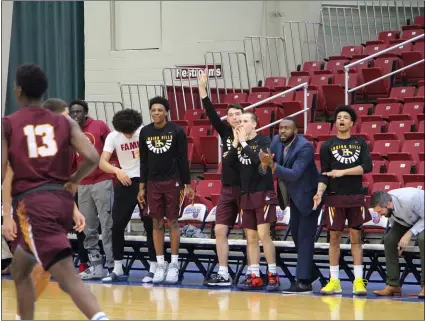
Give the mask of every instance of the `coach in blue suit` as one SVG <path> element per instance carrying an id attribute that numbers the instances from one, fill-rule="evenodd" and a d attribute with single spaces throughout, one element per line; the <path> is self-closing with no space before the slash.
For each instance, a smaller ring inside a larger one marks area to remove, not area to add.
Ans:
<path id="1" fill-rule="evenodd" d="M 314 268 L 313 262 L 315 235 L 316 235 L 318 218 L 321 206 L 316 210 L 312 210 L 313 206 L 313 197 L 316 193 L 317 189 L 319 174 L 314 159 L 314 155 L 313 146 L 302 136 L 298 134 L 298 126 L 294 119 L 287 118 L 281 121 L 279 127 L 279 134 L 273 138 L 270 149 L 267 153 L 259 153 L 264 167 L 267 162 L 278 180 L 278 194 L 280 206 L 283 210 L 286 206 L 290 206 L 290 223 L 292 236 L 296 246 L 298 256 L 296 272 L 297 282 L 284 291 L 284 293 L 303 293 L 312 292 L 312 283 L 318 276 Z"/>

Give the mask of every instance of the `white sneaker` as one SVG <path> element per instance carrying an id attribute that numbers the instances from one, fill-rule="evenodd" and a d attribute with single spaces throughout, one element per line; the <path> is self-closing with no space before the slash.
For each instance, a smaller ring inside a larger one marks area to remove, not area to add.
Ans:
<path id="1" fill-rule="evenodd" d="M 179 267 L 178 263 L 171 263 L 168 268 L 167 274 L 166 277 L 165 282 L 171 284 L 176 284 L 179 280 Z"/>
<path id="2" fill-rule="evenodd" d="M 91 266 L 86 270 L 80 273 L 79 275 L 82 280 L 100 279 L 104 278 L 105 274 L 104 273 L 103 266 L 101 265 L 97 265 L 95 266 Z"/>
<path id="3" fill-rule="evenodd" d="M 164 280 L 167 272 L 168 262 L 163 263 L 165 264 L 158 264 L 152 281 L 154 283 L 162 283 Z"/>
<path id="4" fill-rule="evenodd" d="M 150 262 L 150 269 L 147 275 L 143 278 L 142 282 L 145 283 L 151 283 L 153 282 L 153 278 L 157 267 L 157 263 L 155 262 Z"/>

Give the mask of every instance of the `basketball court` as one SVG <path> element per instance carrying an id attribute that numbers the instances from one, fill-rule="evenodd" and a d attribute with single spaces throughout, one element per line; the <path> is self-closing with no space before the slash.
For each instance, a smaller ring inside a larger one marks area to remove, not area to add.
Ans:
<path id="1" fill-rule="evenodd" d="M 132 274 L 128 282 L 123 282 L 116 285 L 106 285 L 99 282 L 86 282 L 87 286 L 93 291 L 104 311 L 110 319 L 130 320 L 141 319 L 231 319 L 235 320 L 284 319 L 302 319 L 306 320 L 323 319 L 337 320 L 341 319 L 362 320 L 392 319 L 419 320 L 424 320 L 424 301 L 412 295 L 419 293 L 419 286 L 405 286 L 403 296 L 395 299 L 378 298 L 371 292 L 375 289 L 381 288 L 383 284 L 371 284 L 368 288 L 370 295 L 364 298 L 355 298 L 350 294 L 351 286 L 349 282 L 343 282 L 344 294 L 339 296 L 321 296 L 317 294 L 306 295 L 287 295 L 280 293 L 268 293 L 261 291 L 244 292 L 234 289 L 211 289 L 201 286 L 202 280 L 197 276 L 187 275 L 180 286 L 164 286 L 142 285 L 141 280 L 141 275 Z M 85 319 L 67 295 L 62 292 L 56 282 L 51 282 L 36 305 L 35 319 L 54 320 Z M 10 277 L 5 276 L 2 283 L 2 319 L 11 320 L 15 318 L 16 304 L 15 289 Z M 316 293 L 320 290 L 320 285 L 316 282 L 314 289 Z M 283 279 L 281 288 L 287 285 L 288 281 Z"/>

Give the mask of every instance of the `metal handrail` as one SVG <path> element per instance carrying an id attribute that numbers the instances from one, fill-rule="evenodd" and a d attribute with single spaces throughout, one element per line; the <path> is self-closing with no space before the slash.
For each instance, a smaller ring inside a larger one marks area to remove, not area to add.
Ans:
<path id="1" fill-rule="evenodd" d="M 275 95 L 264 99 L 251 105 L 244 108 L 244 111 L 251 109 L 270 101 L 273 100 L 278 97 L 282 96 L 286 94 L 297 90 L 303 88 L 307 89 L 308 87 L 308 83 L 306 82 L 303 83 L 298 85 Z M 221 116 L 221 120 L 225 120 L 227 116 L 223 116 L 222 118 Z"/>
<path id="2" fill-rule="evenodd" d="M 348 93 L 350 93 L 358 89 L 368 86 L 368 85 L 393 75 L 404 70 L 419 64 L 424 62 L 425 60 L 425 59 L 422 59 L 411 64 L 391 72 L 387 74 L 372 80 L 368 82 L 353 88 L 348 90 Z"/>
<path id="3" fill-rule="evenodd" d="M 358 64 L 376 57 L 380 55 L 388 52 L 409 43 L 413 42 L 422 38 L 424 38 L 425 34 L 422 34 L 415 37 L 409 39 L 403 42 L 390 47 L 366 57 L 354 62 L 344 66 L 344 70 L 347 71 L 351 67 Z"/>
<path id="4" fill-rule="evenodd" d="M 419 64 L 424 63 L 425 59 L 420 60 L 396 70 L 363 84 L 351 89 L 347 88 L 349 87 L 348 79 L 349 81 L 349 71 L 350 67 L 354 66 L 361 63 L 369 60 L 405 45 L 406 44 L 416 41 L 425 37 L 425 34 L 421 34 L 421 35 L 411 38 L 403 42 L 390 47 L 359 60 L 344 66 L 345 80 L 344 78 L 345 88 L 344 90 L 345 94 L 345 98 L 344 100 L 346 105 L 348 105 L 349 97 L 349 93 L 353 92 L 364 87 L 400 72 Z"/>
<path id="5" fill-rule="evenodd" d="M 284 117 L 283 119 L 289 117 L 297 115 L 309 109 L 307 106 L 307 94 L 308 82 L 303 83 L 282 92 L 262 100 L 244 108 L 244 111 L 249 110 L 256 107 L 268 102 L 276 98 L 297 90 L 303 88 L 304 94 L 304 109 L 289 116 Z M 218 139 L 218 162 L 219 164 L 222 160 L 221 150 L 222 144 L 221 136 L 219 134 Z M 308 124 L 307 114 L 305 114 L 304 119 L 304 131 L 308 130 L 307 129 L 307 122 Z M 275 125 L 279 122 L 274 122 L 262 127 L 261 130 Z M 227 116 L 223 116 L 220 120 L 225 120 Z M 261 129 L 256 130 L 258 131 Z"/>

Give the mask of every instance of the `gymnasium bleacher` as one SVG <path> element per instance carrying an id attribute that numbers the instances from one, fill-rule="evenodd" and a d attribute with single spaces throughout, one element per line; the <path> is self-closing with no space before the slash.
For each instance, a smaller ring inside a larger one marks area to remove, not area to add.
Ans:
<path id="1" fill-rule="evenodd" d="M 415 66 L 381 79 L 348 95 L 348 101 L 358 113 L 359 119 L 353 130 L 353 134 L 364 137 L 368 143 L 374 163 L 373 172 L 365 175 L 363 184 L 367 202 L 374 191 L 406 187 L 424 188 L 425 177 L 424 130 L 424 61 Z M 417 16 L 412 23 L 404 26 L 399 30 L 383 30 L 376 39 L 369 39 L 363 44 L 352 44 L 342 48 L 339 56 L 330 56 L 323 60 L 307 61 L 289 73 L 289 77 L 281 76 L 268 77 L 250 88 L 223 88 L 210 84 L 209 91 L 212 102 L 220 116 L 224 116 L 229 103 L 238 103 L 246 107 L 303 83 L 307 83 L 308 124 L 304 135 L 316 149 L 315 160 L 320 171 L 319 151 L 322 143 L 337 132 L 332 124 L 333 110 L 343 103 L 346 95 L 344 66 L 368 57 L 424 33 L 424 16 Z M 193 184 L 197 192 L 196 205 L 187 207 L 180 220 L 182 224 L 194 224 L 210 234 L 210 239 L 181 238 L 181 278 L 194 266 L 205 278 L 211 273 L 217 264 L 214 235 L 215 208 L 220 190 L 219 138 L 209 122 L 202 106 L 196 85 L 183 86 L 181 82 L 174 85 L 163 84 L 162 94 L 170 100 L 172 121 L 182 126 L 188 135 L 189 156 L 194 178 Z M 405 44 L 383 54 L 356 65 L 348 70 L 348 85 L 351 89 L 424 59 L 424 36 L 418 40 Z M 385 259 L 383 249 L 383 237 L 390 227 L 387 218 L 374 216 L 365 226 L 364 235 L 365 278 L 370 282 L 385 280 Z M 255 108 L 261 127 L 304 109 L 303 89 L 287 93 Z M 273 232 L 279 264 L 286 278 L 295 279 L 289 268 L 296 265 L 294 243 L 290 240 L 289 209 L 278 209 L 278 220 Z M 236 283 L 246 264 L 246 242 L 237 221 L 229 240 L 231 273 Z M 137 233 L 129 233 L 126 237 L 127 268 L 132 269 L 138 259 L 147 268 L 146 237 Z M 327 267 L 328 236 L 323 217 L 327 214 L 325 209 L 320 216 L 317 227 L 315 263 L 318 271 Z M 410 272 L 419 283 L 420 277 L 418 259 L 420 250 L 413 242 L 403 254 L 402 283 Z M 350 244 L 343 241 L 340 265 L 350 280 L 355 279 L 350 269 Z M 276 133 L 276 125 L 260 132 L 269 135 Z M 371 277 L 376 271 L 378 278 Z M 326 282 L 322 273 L 321 282 Z M 300 126 L 304 115 L 300 115 Z M 167 236 L 166 245 L 170 244 Z M 124 102 L 119 103 L 123 109 Z"/>

